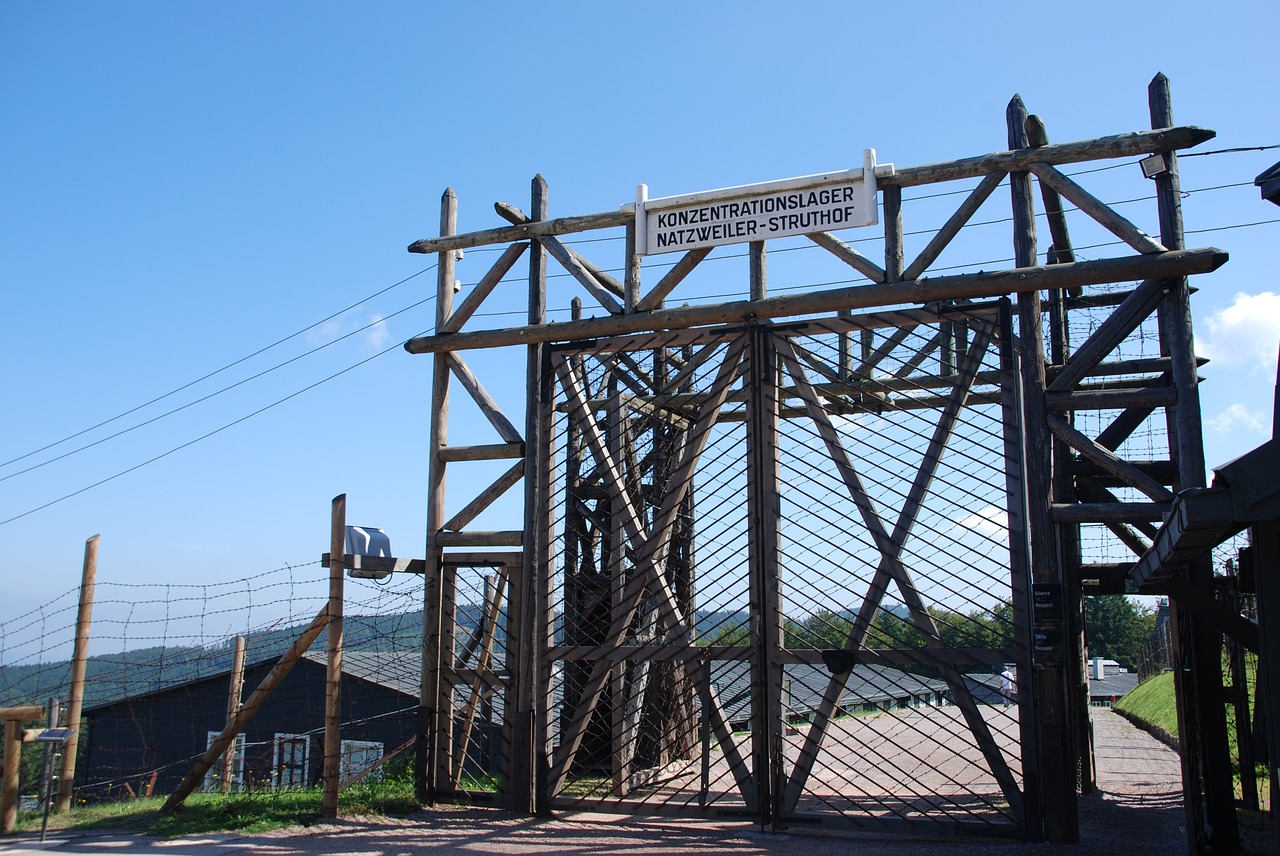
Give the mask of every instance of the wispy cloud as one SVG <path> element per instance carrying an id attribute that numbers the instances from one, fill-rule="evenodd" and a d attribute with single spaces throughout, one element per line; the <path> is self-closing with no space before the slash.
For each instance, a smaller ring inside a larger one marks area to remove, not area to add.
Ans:
<path id="1" fill-rule="evenodd" d="M 955 521 L 956 528 L 972 531 L 989 538 L 997 537 L 1007 530 L 1008 519 L 1006 510 L 995 505 L 988 505 Z"/>
<path id="2" fill-rule="evenodd" d="M 388 325 L 383 317 L 379 315 L 373 315 L 371 319 L 372 325 L 367 328 L 364 334 L 365 343 L 369 346 L 371 350 L 380 351 L 386 348 L 391 339 L 391 335 Z"/>
<path id="3" fill-rule="evenodd" d="M 1224 434 L 1229 433 L 1235 428 L 1239 426 L 1259 435 L 1269 436 L 1271 427 L 1265 424 L 1265 417 L 1247 408 L 1242 404 L 1236 403 L 1231 405 L 1216 416 L 1205 420 L 1205 427 L 1215 433 Z"/>
<path id="4" fill-rule="evenodd" d="M 1257 294 L 1237 293 L 1231 305 L 1209 315 L 1201 326 L 1202 333 L 1197 338 L 1197 351 L 1222 367 L 1244 367 L 1256 373 L 1274 374 L 1276 370 L 1277 348 L 1280 343 L 1280 295 L 1268 291 Z"/>

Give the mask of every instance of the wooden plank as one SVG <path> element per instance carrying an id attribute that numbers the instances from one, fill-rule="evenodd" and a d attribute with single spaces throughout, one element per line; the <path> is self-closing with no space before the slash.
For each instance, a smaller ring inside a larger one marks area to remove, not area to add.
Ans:
<path id="1" fill-rule="evenodd" d="M 458 331 L 471 317 L 502 279 L 510 270 L 530 245 L 526 242 L 510 245 L 479 282 L 473 288 L 463 302 L 437 330 L 438 333 L 453 333 Z"/>
<path id="2" fill-rule="evenodd" d="M 1084 456 L 1112 475 L 1145 494 L 1157 502 L 1171 502 L 1174 496 L 1172 492 L 1142 471 L 1117 456 L 1114 452 L 1101 446 L 1057 415 L 1046 415 L 1046 421 L 1051 432 Z"/>
<path id="3" fill-rule="evenodd" d="M 1046 184 L 1073 203 L 1082 211 L 1140 253 L 1163 253 L 1166 248 L 1105 204 L 1090 194 L 1071 179 L 1053 167 L 1042 163 L 1030 165 L 1030 171 Z"/>
<path id="4" fill-rule="evenodd" d="M 1112 523 L 1159 522 L 1170 512 L 1171 503 L 1141 503 L 1131 502 L 1097 503 L 1077 502 L 1075 503 L 1055 503 L 1051 505 L 1051 517 L 1055 523 Z"/>
<path id="5" fill-rule="evenodd" d="M 440 530 L 429 537 L 429 544 L 436 549 L 451 547 L 469 548 L 482 547 L 518 547 L 524 544 L 524 530 L 494 531 L 475 531 L 455 532 Z"/>
<path id="6" fill-rule="evenodd" d="M 886 279 L 885 270 L 867 258 L 840 239 L 828 232 L 817 232 L 806 235 L 812 242 L 827 250 L 843 262 L 857 271 L 875 283 L 884 283 Z"/>
<path id="7" fill-rule="evenodd" d="M 525 454 L 525 444 L 521 442 L 490 444 L 470 446 L 447 446 L 440 449 L 439 454 L 440 459 L 445 462 L 514 459 L 523 458 Z"/>
<path id="8" fill-rule="evenodd" d="M 947 220 L 912 263 L 905 270 L 903 278 L 907 280 L 917 280 L 939 256 L 1008 174 L 1004 171 L 996 171 L 984 177 L 954 213 Z"/>
<path id="9" fill-rule="evenodd" d="M 649 311 L 659 308 L 665 299 L 712 251 L 712 247 L 692 249 L 685 254 L 680 259 L 639 302 L 636 306 L 638 311 Z"/>
<path id="10" fill-rule="evenodd" d="M 443 529 L 457 531 L 462 529 L 477 516 L 524 477 L 524 461 L 519 461 L 499 477 L 447 522 L 443 525 Z"/>
<path id="11" fill-rule="evenodd" d="M 979 299 L 1006 294 L 1153 278 L 1163 278 L 1210 272 L 1226 262 L 1227 253 L 1210 248 L 1111 259 L 1093 260 L 1044 267 L 1032 266 L 1007 270 L 933 277 L 917 281 L 867 285 L 703 306 L 695 306 L 523 327 L 419 337 L 407 341 L 405 349 L 414 354 L 615 336 L 664 329 L 679 329 L 703 325 L 744 323 L 751 320 L 824 313 L 899 304 L 921 304 L 941 300 Z"/>
<path id="12" fill-rule="evenodd" d="M 1140 389 L 1101 390 L 1060 394 L 1050 394 L 1045 396 L 1045 406 L 1048 411 L 1053 412 L 1098 410 L 1121 410 L 1129 408 L 1145 408 L 1164 407 L 1176 404 L 1178 396 L 1176 390 L 1171 387 L 1148 387 Z"/>
<path id="13" fill-rule="evenodd" d="M 470 395 L 486 418 L 507 444 L 524 444 L 524 439 L 520 433 L 501 410 L 496 402 L 483 386 L 462 358 L 457 353 L 446 353 L 446 359 L 449 368 Z"/>

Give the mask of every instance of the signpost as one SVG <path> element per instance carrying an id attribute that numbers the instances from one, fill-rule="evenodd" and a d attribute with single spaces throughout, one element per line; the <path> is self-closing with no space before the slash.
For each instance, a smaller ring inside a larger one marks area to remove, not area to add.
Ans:
<path id="1" fill-rule="evenodd" d="M 814 175 L 648 200 L 646 185 L 639 185 L 635 202 L 637 254 L 651 255 L 878 224 L 876 171 L 892 175 L 893 165 L 876 166 L 874 149 L 866 149 L 861 169 Z"/>

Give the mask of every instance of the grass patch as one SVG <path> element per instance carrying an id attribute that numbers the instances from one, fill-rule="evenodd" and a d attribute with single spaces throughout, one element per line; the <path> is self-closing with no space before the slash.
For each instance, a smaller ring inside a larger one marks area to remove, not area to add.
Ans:
<path id="1" fill-rule="evenodd" d="M 1173 672 L 1165 672 L 1149 679 L 1121 698 L 1115 706 L 1117 710 L 1148 727 L 1162 731 L 1175 740 L 1178 734 L 1177 712 L 1175 695 L 1174 676 Z"/>
<path id="2" fill-rule="evenodd" d="M 49 816 L 49 829 L 75 830 L 124 831 L 162 837 L 174 837 L 222 832 L 258 833 L 298 825 L 307 826 L 319 821 L 322 802 L 322 790 L 318 788 L 227 795 L 197 793 L 191 795 L 180 808 L 170 815 L 160 815 L 165 796 L 74 807 L 69 814 Z M 358 783 L 344 790 L 339 797 L 339 816 L 364 815 L 405 816 L 421 808 L 414 795 L 412 781 L 406 778 L 380 782 Z M 39 831 L 43 815 L 37 812 L 19 813 L 17 830 L 23 832 Z"/>

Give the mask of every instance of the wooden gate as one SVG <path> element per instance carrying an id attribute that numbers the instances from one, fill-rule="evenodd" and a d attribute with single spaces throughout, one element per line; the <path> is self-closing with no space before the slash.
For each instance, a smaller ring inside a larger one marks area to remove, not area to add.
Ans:
<path id="1" fill-rule="evenodd" d="M 813 823 L 883 829 L 926 826 L 1024 833 L 1023 730 L 1032 698 L 1015 690 L 1015 672 L 1029 673 L 1028 587 L 1017 428 L 1006 438 L 1004 408 L 1016 406 L 1009 349 L 1002 364 L 999 305 L 824 318 L 818 321 L 654 334 L 549 347 L 543 397 L 548 481 L 542 669 L 551 682 L 541 713 L 548 761 L 541 784 L 552 808 L 747 817 L 776 826 Z"/>

